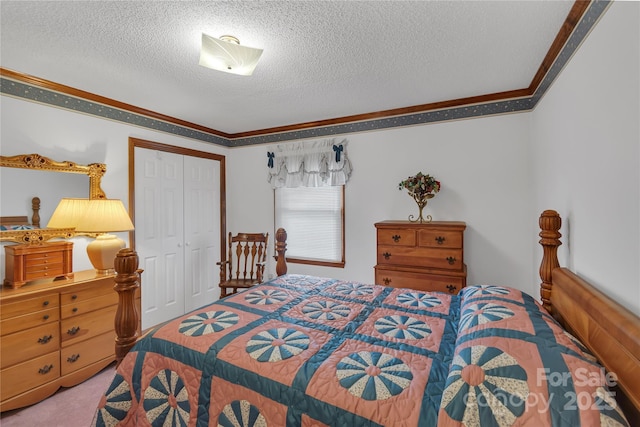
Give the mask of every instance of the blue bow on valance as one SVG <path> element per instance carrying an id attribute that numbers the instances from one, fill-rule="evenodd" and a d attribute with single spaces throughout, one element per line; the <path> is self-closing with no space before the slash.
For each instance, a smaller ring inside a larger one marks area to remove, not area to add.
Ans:
<path id="1" fill-rule="evenodd" d="M 273 168 L 274 166 L 274 161 L 275 153 L 273 152 L 267 152 L 268 160 L 268 166 L 269 168 Z"/>
<path id="2" fill-rule="evenodd" d="M 344 149 L 344 148 L 342 144 L 338 145 L 333 145 L 333 150 L 335 153 L 335 160 L 338 164 L 340 161 L 341 157 L 341 153 Z"/>

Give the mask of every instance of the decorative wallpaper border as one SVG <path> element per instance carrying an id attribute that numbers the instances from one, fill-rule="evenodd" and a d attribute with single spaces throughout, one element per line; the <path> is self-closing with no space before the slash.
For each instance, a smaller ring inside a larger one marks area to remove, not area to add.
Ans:
<path id="1" fill-rule="evenodd" d="M 91 101 L 1 77 L 0 78 L 0 93 L 103 118 L 228 147 L 237 147 L 347 134 L 478 117 L 527 111 L 533 109 L 548 89 L 610 4 L 610 0 L 595 0 L 590 5 L 533 95 L 528 97 L 504 100 L 404 115 L 291 131 L 240 138 L 230 139 L 134 113 Z"/>

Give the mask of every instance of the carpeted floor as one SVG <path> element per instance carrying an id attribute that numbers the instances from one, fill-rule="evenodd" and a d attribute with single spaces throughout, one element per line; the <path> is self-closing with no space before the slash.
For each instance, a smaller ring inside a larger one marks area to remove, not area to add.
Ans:
<path id="1" fill-rule="evenodd" d="M 98 404 L 114 375 L 115 363 L 86 381 L 74 387 L 61 389 L 51 397 L 37 404 L 28 407 L 7 412 L 0 414 L 0 427 L 89 427 L 91 423 Z"/>

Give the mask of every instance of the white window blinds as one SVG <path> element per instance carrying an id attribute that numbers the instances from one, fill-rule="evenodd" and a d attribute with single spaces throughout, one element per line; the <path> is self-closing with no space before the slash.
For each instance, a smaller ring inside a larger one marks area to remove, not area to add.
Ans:
<path id="1" fill-rule="evenodd" d="M 283 227 L 287 232 L 287 257 L 313 261 L 330 262 L 343 262 L 342 245 L 343 240 L 342 201 L 343 186 L 308 187 L 287 188 L 280 188 L 275 190 L 276 220 L 276 228 Z"/>

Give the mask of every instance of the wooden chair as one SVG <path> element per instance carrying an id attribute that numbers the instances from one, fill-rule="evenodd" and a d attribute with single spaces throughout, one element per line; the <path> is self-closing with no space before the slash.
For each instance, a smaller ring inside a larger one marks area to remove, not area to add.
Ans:
<path id="1" fill-rule="evenodd" d="M 248 288 L 263 281 L 263 277 L 266 260 L 268 240 L 268 233 L 239 233 L 234 237 L 230 231 L 228 238 L 228 243 L 229 247 L 227 260 L 216 263 L 220 266 L 220 278 L 221 298 L 231 294 L 237 293 L 238 289 Z"/>

